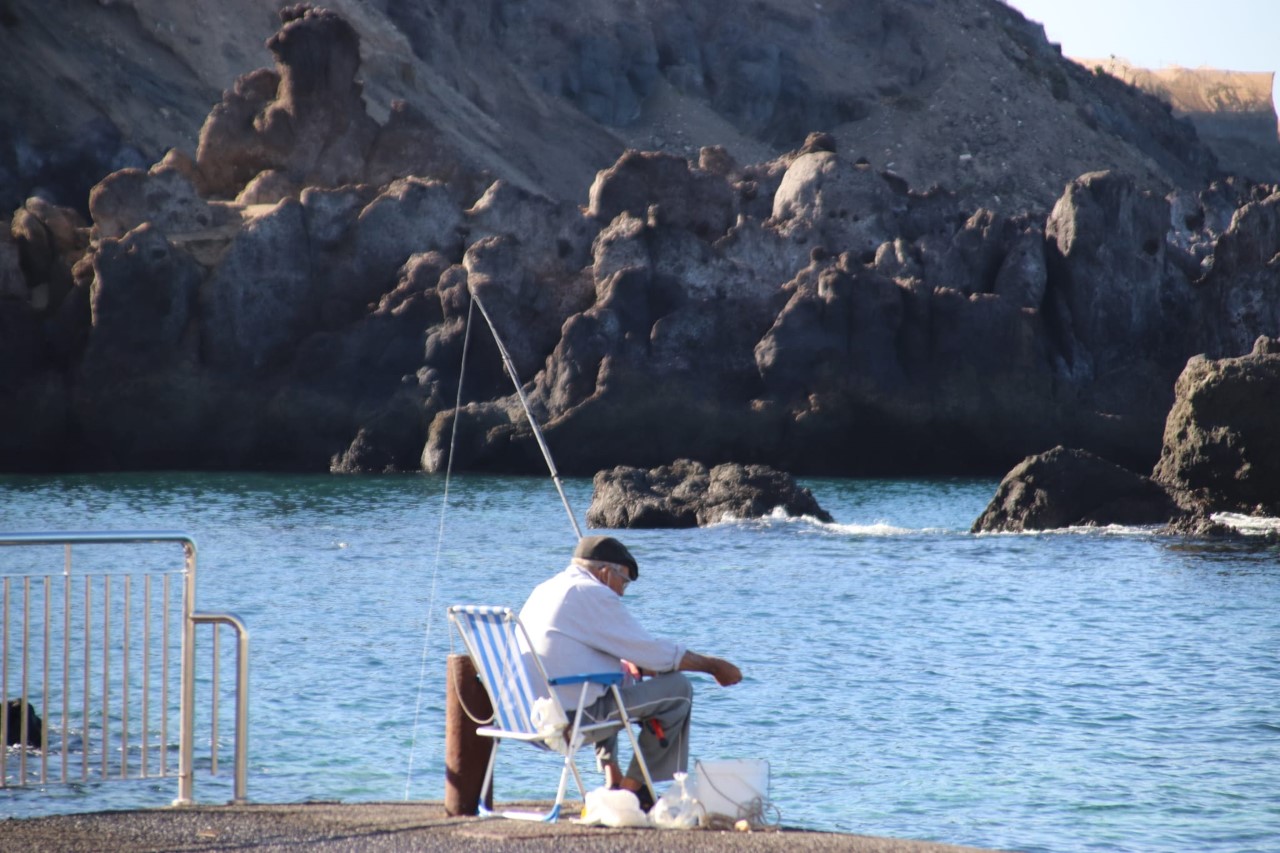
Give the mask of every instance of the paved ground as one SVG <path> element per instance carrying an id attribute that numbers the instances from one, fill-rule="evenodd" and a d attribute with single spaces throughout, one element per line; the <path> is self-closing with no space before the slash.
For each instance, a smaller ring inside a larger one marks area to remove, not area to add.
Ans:
<path id="1" fill-rule="evenodd" d="M 494 851 L 501 853 L 532 851 L 582 851 L 586 853 L 626 853 L 653 850 L 687 853 L 714 851 L 845 853 L 958 853 L 975 849 L 895 839 L 781 829 L 754 832 L 625 830 L 578 826 L 566 820 L 550 825 L 521 821 L 447 817 L 441 803 L 387 803 L 339 804 L 313 803 L 294 805 L 210 806 L 96 813 L 0 821 L 0 850 L 36 853 L 85 853 L 101 851 L 315 851 Z"/>

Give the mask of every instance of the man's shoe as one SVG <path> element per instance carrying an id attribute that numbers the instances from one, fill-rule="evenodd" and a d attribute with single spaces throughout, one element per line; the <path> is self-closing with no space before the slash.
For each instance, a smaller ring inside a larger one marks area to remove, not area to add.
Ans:
<path id="1" fill-rule="evenodd" d="M 647 813 L 651 810 L 655 803 L 653 796 L 648 786 L 642 784 L 641 788 L 634 792 L 638 798 L 640 807 L 643 812 Z"/>

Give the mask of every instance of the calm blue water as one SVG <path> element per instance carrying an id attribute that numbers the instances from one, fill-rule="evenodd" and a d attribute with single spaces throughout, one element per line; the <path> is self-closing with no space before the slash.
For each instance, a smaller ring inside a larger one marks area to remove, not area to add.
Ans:
<path id="1" fill-rule="evenodd" d="M 1129 531 L 974 537 L 965 531 L 995 490 L 994 481 L 807 481 L 837 525 L 771 519 L 698 530 L 625 532 L 643 572 L 627 601 L 654 630 L 685 638 L 695 650 L 727 656 L 744 669 L 745 683 L 727 690 L 698 675 L 692 754 L 701 758 L 763 757 L 771 761 L 773 797 L 787 825 L 1026 850 L 1065 851 L 1231 851 L 1280 850 L 1280 552 L 1263 544 L 1205 545 Z M 443 661 L 451 646 L 442 609 L 452 602 L 519 604 L 533 585 L 561 567 L 575 539 L 548 479 L 455 477 L 442 523 L 442 479 L 424 476 L 354 478 L 184 474 L 0 479 L 0 530 L 182 529 L 200 544 L 199 607 L 242 615 L 253 634 L 249 797 L 255 802 L 442 798 Z M 168 804 L 177 791 L 172 779 L 0 791 L 0 812 L 18 816 Z M 552 796 L 557 768 L 535 752 L 507 746 L 499 763 L 498 799 Z M 228 755 L 220 777 L 197 776 L 196 799 L 219 803 L 231 798 Z M 590 501 L 590 481 L 570 480 L 569 498 L 581 515 Z"/>

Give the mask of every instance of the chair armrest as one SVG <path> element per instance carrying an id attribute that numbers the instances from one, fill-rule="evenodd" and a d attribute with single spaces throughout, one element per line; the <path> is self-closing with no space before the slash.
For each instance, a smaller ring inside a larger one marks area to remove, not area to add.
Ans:
<path id="1" fill-rule="evenodd" d="M 620 684 L 625 676 L 620 672 L 609 672 L 607 673 L 579 674 L 547 679 L 550 685 L 557 686 L 583 683 L 585 682 L 605 685 Z"/>

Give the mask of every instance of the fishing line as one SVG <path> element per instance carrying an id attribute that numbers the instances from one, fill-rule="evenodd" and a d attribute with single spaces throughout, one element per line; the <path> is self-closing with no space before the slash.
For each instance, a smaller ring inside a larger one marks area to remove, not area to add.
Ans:
<path id="1" fill-rule="evenodd" d="M 454 415 L 447 458 L 439 527 L 429 597 L 428 611 L 420 665 L 420 671 L 404 797 L 409 800 L 425 681 L 445 526 L 445 521 L 461 408 L 467 358 L 469 351 L 474 308 L 478 307 L 487 324 L 549 470 L 551 477 L 578 539 L 582 539 L 582 532 L 566 495 L 559 474 L 544 437 L 525 395 L 513 362 L 492 319 L 476 294 L 468 288 L 470 298 L 465 330 Z"/>
<path id="2" fill-rule="evenodd" d="M 447 458 L 439 525 L 429 597 L 426 625 L 422 650 L 418 687 L 407 772 L 404 799 L 409 799 L 417 737 L 421 712 L 436 596 L 438 578 L 445 527 L 445 521 L 459 418 L 457 414 L 461 407 L 467 357 L 470 343 L 473 309 L 469 307 L 465 328 L 461 362 L 451 435 Z M 434 758 L 434 753 L 428 759 Z"/>

